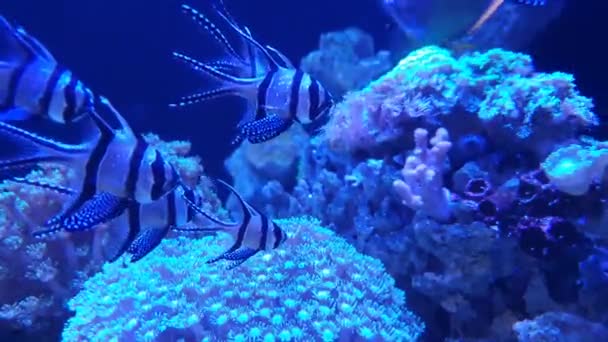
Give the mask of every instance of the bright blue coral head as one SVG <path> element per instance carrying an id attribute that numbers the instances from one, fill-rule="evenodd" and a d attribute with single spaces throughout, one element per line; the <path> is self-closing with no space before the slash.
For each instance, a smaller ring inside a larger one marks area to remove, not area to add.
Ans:
<path id="1" fill-rule="evenodd" d="M 189 336 L 198 341 L 336 341 L 341 340 L 416 341 L 425 327 L 405 306 L 405 294 L 398 289 L 380 261 L 360 253 L 332 231 L 319 226 L 319 222 L 308 218 L 294 218 L 276 221 L 290 237 L 279 249 L 259 253 L 234 270 L 228 271 L 216 264 L 206 264 L 205 259 L 223 250 L 232 240 L 226 235 L 189 240 L 184 238 L 166 240 L 154 251 L 137 263 L 124 267 L 121 263 L 107 264 L 103 271 L 87 281 L 82 292 L 69 302 L 69 307 L 77 313 L 68 323 L 63 333 L 63 340 L 73 341 L 85 338 L 92 340 L 163 340 L 178 336 Z"/>

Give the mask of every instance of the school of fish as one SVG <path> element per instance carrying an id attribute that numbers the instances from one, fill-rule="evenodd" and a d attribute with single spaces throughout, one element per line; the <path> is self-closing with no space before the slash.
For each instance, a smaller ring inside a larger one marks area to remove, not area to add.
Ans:
<path id="1" fill-rule="evenodd" d="M 234 188 L 219 179 L 237 198 L 243 213 L 241 220 L 234 222 L 221 221 L 202 209 L 203 199 L 199 193 L 184 184 L 173 165 L 166 160 L 160 151 L 147 144 L 141 135 L 133 131 L 129 124 L 107 98 L 92 91 L 69 70 L 59 63 L 41 42 L 21 28 L 0 15 L 0 46 L 6 47 L 0 52 L 0 141 L 10 148 L 0 153 L 0 169 L 34 168 L 41 162 L 61 163 L 76 174 L 67 186 L 34 181 L 19 177 L 10 180 L 63 194 L 69 198 L 59 214 L 49 218 L 33 235 L 41 239 L 61 231 L 77 234 L 111 221 L 117 223 L 109 234 L 111 240 L 104 252 L 111 263 L 126 254 L 133 263 L 141 259 L 161 243 L 170 231 L 209 234 L 225 232 L 233 236 L 235 242 L 227 251 L 207 262 L 229 261 L 228 269 L 238 266 L 260 251 L 278 248 L 287 238 L 285 232 L 272 220 L 246 202 Z M 247 27 L 240 26 L 228 12 L 221 0 L 207 4 L 205 14 L 184 3 L 180 9 L 219 44 L 225 56 L 222 60 L 202 61 L 178 52 L 172 54 L 207 81 L 215 81 L 217 86 L 180 98 L 172 107 L 183 107 L 228 96 L 245 98 L 247 107 L 235 129 L 234 145 L 246 140 L 254 144 L 268 141 L 284 132 L 294 123 L 309 125 L 325 119 L 333 104 L 332 96 L 318 81 L 294 66 L 284 54 L 272 47 L 258 42 Z M 33 121 L 44 126 L 62 125 L 82 138 L 78 143 L 67 142 L 31 128 L 26 124 Z M 230 30 L 237 39 L 229 40 L 223 30 Z"/>

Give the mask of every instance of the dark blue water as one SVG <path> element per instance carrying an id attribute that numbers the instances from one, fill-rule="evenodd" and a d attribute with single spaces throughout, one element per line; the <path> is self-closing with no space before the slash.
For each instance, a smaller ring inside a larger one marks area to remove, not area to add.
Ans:
<path id="1" fill-rule="evenodd" d="M 202 106 L 183 111 L 170 110 L 166 104 L 196 87 L 198 79 L 170 58 L 171 51 L 175 49 L 194 51 L 200 56 L 213 51 L 203 43 L 208 42 L 178 10 L 179 1 L 109 0 L 78 1 L 74 0 L 5 0 L 0 3 L 0 13 L 21 24 L 42 41 L 62 63 L 71 69 L 94 90 L 110 98 L 137 130 L 158 132 L 164 139 L 188 139 L 194 143 L 196 153 L 201 154 L 209 173 L 223 175 L 223 160 L 230 152 L 231 128 L 239 116 L 230 103 L 217 103 L 213 106 Z M 252 0 L 226 1 L 234 15 L 251 29 L 259 39 L 278 48 L 294 61 L 298 61 L 307 53 L 317 48 L 319 35 L 324 32 L 341 29 L 348 26 L 357 26 L 373 34 L 379 48 L 387 47 L 389 19 L 382 13 L 375 0 L 356 1 L 348 0 L 308 0 L 304 1 Z M 600 39 L 607 29 L 604 18 L 607 5 L 602 1 L 571 1 L 560 18 L 532 43 L 528 50 L 541 70 L 554 71 L 558 70 L 573 73 L 583 94 L 594 98 L 599 116 L 608 112 L 608 78 L 605 66 L 608 56 L 606 48 Z M 608 131 L 602 127 L 594 133 L 608 137 Z"/>

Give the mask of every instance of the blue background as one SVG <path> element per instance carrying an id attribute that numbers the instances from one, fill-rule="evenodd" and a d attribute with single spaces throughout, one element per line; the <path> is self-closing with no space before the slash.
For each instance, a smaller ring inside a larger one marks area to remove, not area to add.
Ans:
<path id="1" fill-rule="evenodd" d="M 215 46 L 204 46 L 208 40 L 180 13 L 178 1 L 110 0 L 85 1 L 67 0 L 5 0 L 0 3 L 0 13 L 24 27 L 43 42 L 61 63 L 72 70 L 96 92 L 109 97 L 138 131 L 154 131 L 165 139 L 187 139 L 194 143 L 195 152 L 203 157 L 203 162 L 211 174 L 223 177 L 223 160 L 230 152 L 231 128 L 238 119 L 238 110 L 226 103 L 193 107 L 184 112 L 168 109 L 167 104 L 196 87 L 197 79 L 169 56 L 174 49 L 195 51 L 202 56 Z M 297 63 L 305 54 L 317 48 L 320 33 L 356 25 L 373 34 L 379 48 L 387 48 L 390 19 L 385 16 L 375 0 L 308 0 L 304 1 L 252 0 L 226 0 L 228 6 L 238 20 L 250 27 L 259 39 L 278 48 Z M 608 80 L 605 63 L 608 59 L 603 33 L 607 31 L 604 16 L 606 12 L 605 1 L 570 1 L 559 20 L 552 23 L 546 32 L 536 38 L 527 51 L 533 55 L 537 67 L 544 71 L 563 71 L 573 73 L 583 94 L 594 98 L 598 114 L 602 116 L 608 112 Z M 602 126 L 594 132 L 607 138 L 606 127 Z M 197 8 L 197 1 L 192 0 L 187 2 Z"/>

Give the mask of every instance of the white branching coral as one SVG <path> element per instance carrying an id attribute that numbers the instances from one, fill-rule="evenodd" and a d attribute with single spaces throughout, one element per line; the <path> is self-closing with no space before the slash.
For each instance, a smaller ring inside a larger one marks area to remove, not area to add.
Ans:
<path id="1" fill-rule="evenodd" d="M 452 145 L 449 139 L 448 131 L 444 128 L 437 129 L 434 137 L 430 139 L 431 149 L 428 145 L 428 131 L 420 128 L 414 131 L 415 148 L 413 152 L 407 159 L 401 172 L 403 179 L 398 179 L 393 182 L 393 186 L 401 198 L 403 204 L 414 210 L 419 210 L 431 217 L 438 220 L 447 220 L 450 216 L 450 191 L 443 186 L 442 174 L 446 164 L 447 154 Z"/>

